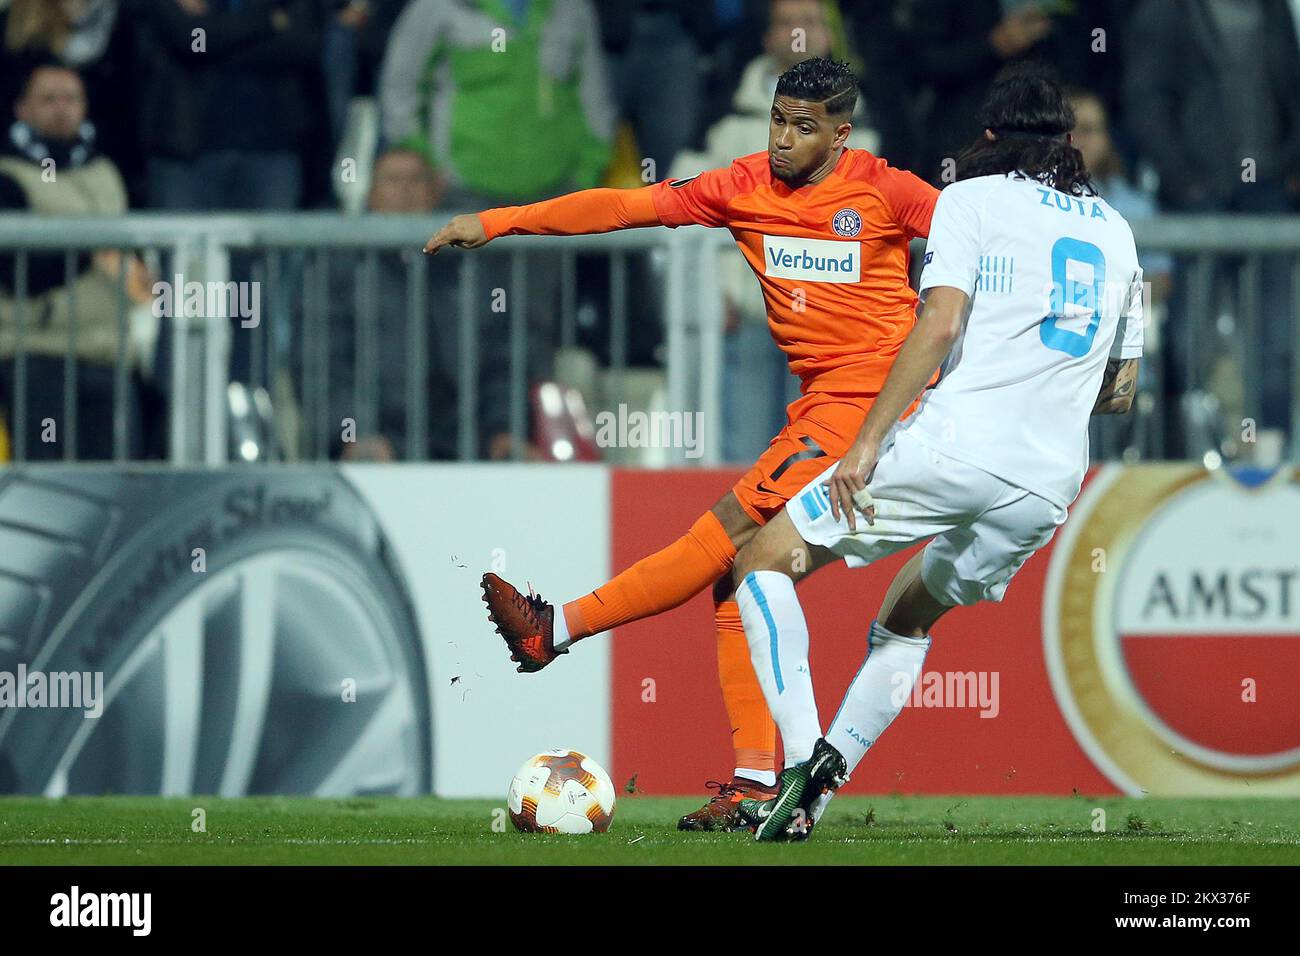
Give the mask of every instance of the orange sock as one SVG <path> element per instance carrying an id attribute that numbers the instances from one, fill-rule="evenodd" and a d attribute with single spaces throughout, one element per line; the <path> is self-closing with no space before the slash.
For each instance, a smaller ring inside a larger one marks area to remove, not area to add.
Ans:
<path id="1" fill-rule="evenodd" d="M 775 773 L 775 752 L 776 728 L 753 668 L 737 602 L 731 600 L 715 604 L 715 621 L 717 629 L 717 654 L 720 683 L 731 725 L 736 770 Z"/>
<path id="2" fill-rule="evenodd" d="M 709 511 L 694 523 L 688 533 L 665 548 L 642 559 L 590 594 L 564 605 L 565 620 L 571 639 L 578 639 L 674 608 L 706 588 L 730 569 L 737 551 L 716 516 Z"/>

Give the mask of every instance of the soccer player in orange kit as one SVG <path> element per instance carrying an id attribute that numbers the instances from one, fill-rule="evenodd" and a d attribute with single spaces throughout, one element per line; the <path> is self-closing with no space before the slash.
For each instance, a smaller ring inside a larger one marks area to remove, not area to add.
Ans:
<path id="1" fill-rule="evenodd" d="M 735 160 L 730 167 L 636 189 L 591 189 L 528 205 L 457 216 L 426 243 L 427 254 L 449 245 L 473 250 L 500 236 L 519 234 L 573 235 L 659 225 L 674 227 L 692 223 L 729 229 L 761 284 L 774 339 L 801 380 L 801 397 L 789 406 L 788 423 L 735 487 L 673 544 L 641 560 L 592 593 L 557 608 L 537 595 L 524 595 L 493 573 L 483 576 L 484 601 L 521 672 L 539 670 L 579 639 L 676 607 L 713 584 L 720 683 L 733 730 L 735 774 L 704 807 L 680 819 L 680 830 L 724 830 L 736 828 L 740 799 L 765 799 L 775 793 L 775 728 L 754 671 L 728 572 L 739 549 L 826 465 L 846 453 L 915 320 L 916 296 L 908 285 L 908 242 L 928 233 L 938 190 L 866 151 L 845 146 L 857 94 L 857 81 L 847 64 L 816 57 L 799 63 L 780 76 L 772 105 L 768 149 Z"/>

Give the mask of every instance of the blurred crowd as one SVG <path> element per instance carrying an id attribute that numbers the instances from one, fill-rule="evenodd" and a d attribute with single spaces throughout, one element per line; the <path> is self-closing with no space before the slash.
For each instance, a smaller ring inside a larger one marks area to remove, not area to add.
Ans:
<path id="1" fill-rule="evenodd" d="M 942 186 L 953 155 L 979 132 L 975 118 L 983 91 L 1004 63 L 1030 58 L 1048 60 L 1071 88 L 1078 122 L 1075 138 L 1107 199 L 1130 219 L 1166 212 L 1295 214 L 1300 202 L 1300 0 L 472 0 L 0 0 L 0 102 L 11 111 L 0 138 L 0 209 L 38 214 L 117 213 L 137 209 L 198 212 L 341 208 L 378 214 L 448 212 L 522 203 L 596 185 L 631 186 L 698 171 L 765 148 L 768 109 L 778 73 L 807 56 L 830 55 L 853 63 L 863 91 L 851 141 Z M 103 302 L 125 277 L 132 304 L 132 419 L 158 417 L 159 332 L 148 316 L 148 276 L 137 256 L 83 256 L 69 288 L 63 255 L 33 256 L 23 280 L 35 314 L 29 408 L 62 408 L 62 358 L 76 313 L 83 458 L 112 453 L 102 428 L 116 345 L 116 317 L 102 335 Z M 757 286 L 731 262 L 722 280 L 727 302 L 726 395 L 772 397 L 725 408 L 724 453 L 729 460 L 751 459 L 780 424 L 792 381 L 766 335 Z M 1287 257 L 1265 256 L 1260 269 L 1262 428 L 1285 428 L 1290 413 L 1291 271 Z M 490 349 L 505 337 L 488 331 L 479 405 L 482 456 L 507 456 L 504 361 Z M 403 362 L 400 336 L 380 336 L 378 431 L 384 455 L 401 456 L 404 383 L 385 364 Z M 458 368 L 450 335 L 430 366 L 427 391 L 437 414 L 430 415 L 431 454 L 449 458 Z M 1158 254 L 1144 262 L 1171 341 L 1188 311 L 1187 264 Z M 14 258 L 0 256 L 0 405 L 12 406 Z M 1174 404 L 1206 373 L 1185 350 L 1169 349 L 1159 387 Z M 336 383 L 348 382 L 354 312 L 345 304 L 330 314 L 340 333 L 330 344 Z M 400 257 L 383 257 L 379 314 L 404 317 Z M 652 362 L 659 343 L 653 316 L 631 323 L 630 362 Z M 558 269 L 531 269 L 531 299 L 548 302 Z M 132 455 L 150 455 L 162 446 L 146 423 L 132 429 Z M 508 262 L 484 259 L 483 287 L 508 286 Z M 654 300 L 650 271 L 633 262 L 634 301 Z M 1176 415 L 1165 450 L 1174 456 L 1193 450 Z M 582 290 L 609 282 L 600 262 L 582 262 Z M 584 332 L 597 353 L 608 354 L 608 336 L 594 320 Z M 450 290 L 455 276 L 430 264 L 433 288 Z M 330 301 L 352 304 L 357 290 L 343 279 Z M 529 377 L 551 374 L 543 348 Z M 360 166 L 360 176 L 340 177 L 341 158 Z M 1232 269 L 1213 280 L 1231 298 Z M 340 385 L 337 410 L 346 415 L 351 393 Z M 59 172 L 56 187 L 42 174 L 52 159 Z M 484 326 L 501 319 L 484 306 Z M 27 454 L 41 454 L 34 430 Z"/>

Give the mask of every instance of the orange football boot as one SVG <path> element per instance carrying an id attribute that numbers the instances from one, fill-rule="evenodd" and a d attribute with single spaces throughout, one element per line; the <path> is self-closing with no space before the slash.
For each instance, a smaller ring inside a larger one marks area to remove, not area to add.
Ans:
<path id="1" fill-rule="evenodd" d="M 553 632 L 555 607 L 536 594 L 525 595 L 494 573 L 485 573 L 481 582 L 484 602 L 488 608 L 490 621 L 496 625 L 497 632 L 506 642 L 512 660 L 519 664 L 518 672 L 538 672 L 560 654 L 568 653 L 567 648 L 558 650 L 554 647 Z"/>
<path id="2" fill-rule="evenodd" d="M 739 818 L 739 807 L 741 800 L 748 799 L 764 801 L 775 797 L 778 791 L 775 787 L 768 787 L 757 782 L 740 777 L 735 777 L 729 782 L 708 781 L 705 787 L 717 789 L 717 793 L 702 807 L 680 818 L 677 829 L 684 831 L 714 831 L 729 832 L 746 826 Z"/>

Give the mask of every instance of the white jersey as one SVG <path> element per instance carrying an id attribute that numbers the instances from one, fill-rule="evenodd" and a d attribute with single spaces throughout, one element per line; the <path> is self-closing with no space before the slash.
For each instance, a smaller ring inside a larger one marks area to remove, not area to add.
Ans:
<path id="1" fill-rule="evenodd" d="M 934 213 L 920 285 L 922 297 L 935 286 L 955 287 L 972 298 L 960 338 L 946 361 L 942 378 L 904 428 L 937 451 L 976 467 L 1066 508 L 1077 497 L 1088 462 L 1088 426 L 1108 358 L 1137 358 L 1143 350 L 1142 276 L 1131 231 L 1124 219 L 1099 196 L 1072 196 L 1012 173 L 954 182 L 941 192 Z"/>

